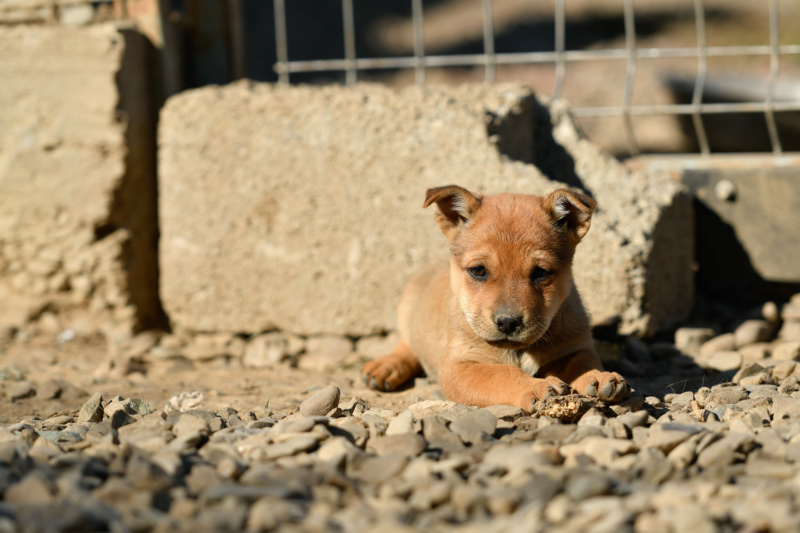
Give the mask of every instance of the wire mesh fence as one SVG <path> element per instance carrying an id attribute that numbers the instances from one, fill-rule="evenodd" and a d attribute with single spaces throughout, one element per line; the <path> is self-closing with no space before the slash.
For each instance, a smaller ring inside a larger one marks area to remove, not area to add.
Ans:
<path id="1" fill-rule="evenodd" d="M 554 70 L 551 93 L 554 98 L 562 97 L 567 73 L 574 64 L 596 62 L 625 62 L 622 97 L 618 102 L 601 105 L 575 105 L 572 114 L 579 118 L 621 118 L 630 155 L 640 154 L 634 123 L 634 118 L 652 116 L 673 116 L 690 119 L 699 153 L 707 155 L 714 151 L 706 131 L 706 121 L 713 115 L 751 114 L 762 116 L 765 122 L 770 151 L 777 155 L 787 150 L 775 114 L 800 111 L 800 93 L 785 95 L 777 89 L 782 60 L 788 55 L 793 60 L 800 55 L 800 44 L 781 43 L 779 37 L 779 0 L 766 0 L 761 6 L 768 17 L 768 44 L 732 45 L 708 45 L 706 0 L 693 0 L 695 46 L 640 46 L 637 37 L 637 18 L 634 0 L 620 0 L 624 24 L 624 47 L 595 47 L 587 49 L 567 49 L 567 33 L 566 0 L 553 0 L 553 37 L 552 50 L 497 52 L 495 45 L 494 0 L 482 0 L 482 53 L 460 54 L 426 54 L 424 27 L 425 7 L 422 0 L 410 0 L 414 54 L 395 57 L 358 57 L 356 49 L 354 0 L 330 0 L 341 1 L 343 43 L 342 57 L 332 59 L 291 60 L 287 33 L 286 0 L 274 0 L 276 59 L 274 69 L 281 83 L 291 83 L 295 74 L 315 72 L 343 72 L 345 84 L 355 84 L 368 71 L 409 70 L 414 71 L 414 83 L 426 84 L 430 69 L 446 67 L 482 67 L 484 81 L 491 83 L 496 80 L 498 67 L 513 65 L 550 65 Z M 694 60 L 696 68 L 687 90 L 690 95 L 688 102 L 660 103 L 637 103 L 633 98 L 640 61 L 667 58 Z M 709 88 L 709 60 L 734 56 L 766 58 L 770 63 L 760 94 L 736 101 L 710 101 L 704 96 Z"/>

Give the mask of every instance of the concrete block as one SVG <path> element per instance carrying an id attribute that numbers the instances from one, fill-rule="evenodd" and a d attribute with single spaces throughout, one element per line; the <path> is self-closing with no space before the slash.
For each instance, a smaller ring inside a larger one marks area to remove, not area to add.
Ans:
<path id="1" fill-rule="evenodd" d="M 136 32 L 108 24 L 81 28 L 50 26 L 0 26 L 0 165 L 0 301 L 14 301 L 13 309 L 0 313 L 0 323 L 17 327 L 37 317 L 37 308 L 63 312 L 66 321 L 70 312 L 83 309 L 130 328 L 152 327 L 164 322 L 157 294 L 157 244 L 155 166 L 155 127 L 157 106 L 149 82 L 152 46 Z"/>
<path id="2" fill-rule="evenodd" d="M 575 276 L 594 323 L 615 323 L 622 333 L 649 334 L 687 316 L 692 304 L 692 210 L 681 186 L 662 173 L 633 173 L 578 134 L 564 103 L 541 104 L 528 88 L 512 85 L 409 88 L 397 90 L 375 85 L 348 87 L 287 87 L 242 82 L 223 87 L 208 87 L 171 97 L 162 112 L 159 136 L 159 182 L 162 300 L 173 324 L 197 331 L 257 332 L 278 328 L 306 335 L 335 333 L 359 336 L 395 329 L 395 310 L 400 291 L 409 275 L 431 258 L 447 253 L 447 244 L 434 222 L 432 213 L 421 208 L 426 188 L 453 183 L 484 193 L 517 192 L 544 194 L 564 185 L 580 187 L 594 196 L 599 204 L 590 233 L 577 250 Z"/>

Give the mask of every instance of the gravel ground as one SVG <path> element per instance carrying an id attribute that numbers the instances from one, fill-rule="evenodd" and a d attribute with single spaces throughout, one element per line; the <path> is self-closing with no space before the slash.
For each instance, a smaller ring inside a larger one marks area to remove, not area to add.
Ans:
<path id="1" fill-rule="evenodd" d="M 357 382 L 357 366 L 350 363 L 323 376 L 283 365 L 264 371 L 243 370 L 239 361 L 190 362 L 178 356 L 122 371 L 98 364 L 88 344 L 63 343 L 46 351 L 33 340 L 8 342 L 2 358 L 0 390 L 6 398 L 0 437 L 0 531 L 280 531 L 543 530 L 594 532 L 643 531 L 798 531 L 800 520 L 800 362 L 800 294 L 780 310 L 773 303 L 721 336 L 706 328 L 679 328 L 673 342 L 646 343 L 635 339 L 598 345 L 609 366 L 627 375 L 637 392 L 625 404 L 608 406 L 586 397 L 572 396 L 541 402 L 531 416 L 507 405 L 479 409 L 444 401 L 436 384 L 420 378 L 416 387 L 392 395 L 366 390 Z M 158 339 L 151 340 L 145 353 L 160 354 Z"/>

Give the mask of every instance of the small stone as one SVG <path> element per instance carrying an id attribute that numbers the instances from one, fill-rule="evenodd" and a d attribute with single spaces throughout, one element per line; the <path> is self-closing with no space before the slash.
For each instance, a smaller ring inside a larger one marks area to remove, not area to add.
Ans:
<path id="1" fill-rule="evenodd" d="M 132 484 L 141 489 L 149 491 L 163 491 L 169 489 L 172 485 L 172 479 L 163 469 L 144 455 L 140 453 L 134 453 L 129 460 L 126 469 L 126 477 Z"/>
<path id="2" fill-rule="evenodd" d="M 719 371 L 724 371 L 737 370 L 742 366 L 743 358 L 739 352 L 735 351 L 718 351 L 702 359 L 702 366 Z"/>
<path id="3" fill-rule="evenodd" d="M 768 384 L 774 384 L 774 381 L 767 371 L 762 371 L 757 374 L 742 378 L 738 380 L 738 383 L 743 386 L 757 385 Z"/>
<path id="4" fill-rule="evenodd" d="M 787 378 L 794 373 L 797 364 L 793 361 L 783 361 L 778 363 L 773 367 L 772 372 L 773 378 L 778 381 L 782 381 Z"/>
<path id="5" fill-rule="evenodd" d="M 751 344 L 758 342 L 764 342 L 769 340 L 773 332 L 773 326 L 765 320 L 751 319 L 745 321 L 737 327 L 734 333 L 736 348 Z"/>
<path id="6" fill-rule="evenodd" d="M 388 435 L 394 435 L 411 433 L 415 433 L 415 426 L 413 414 L 408 410 L 406 410 L 401 412 L 389 422 L 385 434 Z"/>
<path id="7" fill-rule="evenodd" d="M 55 399 L 59 398 L 62 392 L 62 388 L 58 381 L 51 379 L 41 384 L 37 389 L 36 393 L 36 397 L 44 400 L 51 399 Z"/>
<path id="8" fill-rule="evenodd" d="M 800 399 L 797 398 L 780 395 L 773 398 L 773 421 L 790 418 L 800 418 Z"/>
<path id="9" fill-rule="evenodd" d="M 450 430 L 455 432 L 465 444 L 476 444 L 487 439 L 493 435 L 497 426 L 497 419 L 489 410 L 483 409 L 478 409 L 451 422 L 450 426 Z"/>
<path id="10" fill-rule="evenodd" d="M 352 476 L 360 481 L 373 484 L 381 484 L 393 478 L 399 474 L 407 464 L 408 460 L 407 456 L 396 454 L 391 454 L 383 457 L 367 456 L 353 469 Z"/>
<path id="11" fill-rule="evenodd" d="M 604 495 L 609 493 L 613 487 L 613 481 L 607 475 L 592 473 L 576 473 L 569 477 L 564 488 L 565 493 L 574 501 L 582 501 L 588 498 Z"/>
<path id="12" fill-rule="evenodd" d="M 761 310 L 761 314 L 762 318 L 771 324 L 778 324 L 781 319 L 780 311 L 777 305 L 773 301 L 769 301 L 764 303 Z"/>
<path id="13" fill-rule="evenodd" d="M 727 405 L 734 404 L 749 398 L 747 390 L 742 387 L 715 387 L 706 395 L 701 405 L 706 408 L 711 408 L 723 405 Z"/>
<path id="14" fill-rule="evenodd" d="M 732 379 L 732 382 L 737 383 L 742 379 L 758 374 L 764 371 L 763 367 L 757 363 L 747 363 L 736 373 Z"/>
<path id="15" fill-rule="evenodd" d="M 102 421 L 104 414 L 104 409 L 102 404 L 103 398 L 101 392 L 95 392 L 83 405 L 80 409 L 77 422 L 79 423 L 96 422 Z"/>
<path id="16" fill-rule="evenodd" d="M 469 413 L 472 409 L 464 405 L 450 401 L 427 400 L 410 405 L 408 409 L 417 420 L 421 420 L 426 417 L 436 415 L 440 416 L 448 420 L 452 421 Z"/>
<path id="17" fill-rule="evenodd" d="M 732 463 L 736 460 L 736 454 L 739 449 L 743 447 L 752 447 L 755 441 L 753 436 L 747 434 L 737 433 L 730 433 L 721 439 L 711 444 L 699 453 L 696 463 L 702 468 L 709 468 L 713 466 L 726 466 Z"/>
<path id="18" fill-rule="evenodd" d="M 398 454 L 412 457 L 417 456 L 424 451 L 426 444 L 425 440 L 421 435 L 413 433 L 407 433 L 405 434 L 384 436 L 372 438 L 367 442 L 367 449 L 373 451 L 379 456 L 383 456 L 391 454 Z"/>
<path id="19" fill-rule="evenodd" d="M 710 328 L 681 327 L 676 330 L 674 339 L 676 347 L 683 353 L 695 356 L 699 354 L 701 345 L 714 337 L 714 330 Z"/>
<path id="20" fill-rule="evenodd" d="M 692 391 L 687 391 L 680 394 L 674 395 L 665 395 L 665 402 L 669 403 L 683 407 L 690 405 L 694 399 L 694 395 Z"/>
<path id="21" fill-rule="evenodd" d="M 320 447 L 316 453 L 319 460 L 326 462 L 334 461 L 337 462 L 345 459 L 350 460 L 364 453 L 347 438 L 339 436 L 335 436 L 326 440 Z"/>
<path id="22" fill-rule="evenodd" d="M 36 394 L 36 388 L 32 382 L 25 380 L 14 383 L 14 384 L 9 387 L 7 394 L 10 400 L 14 401 L 32 396 Z"/>
<path id="23" fill-rule="evenodd" d="M 300 406 L 300 414 L 304 416 L 324 416 L 334 408 L 338 406 L 340 395 L 340 389 L 335 385 L 330 385 L 303 401 Z"/>
<path id="24" fill-rule="evenodd" d="M 772 357 L 777 360 L 782 361 L 796 361 L 800 360 L 800 341 L 783 341 L 774 345 L 772 352 Z"/>
<path id="25" fill-rule="evenodd" d="M 772 349 L 769 343 L 759 342 L 741 347 L 738 351 L 742 356 L 743 362 L 756 362 L 769 357 Z"/>
<path id="26" fill-rule="evenodd" d="M 264 450 L 268 459 L 274 459 L 282 457 L 295 455 L 301 452 L 309 451 L 315 449 L 318 444 L 318 440 L 314 437 L 309 435 L 295 437 L 280 443 L 267 446 Z"/>
<path id="27" fill-rule="evenodd" d="M 800 341 L 800 320 L 796 319 L 788 320 L 784 322 L 779 332 L 778 336 L 781 340 L 790 341 Z"/>
<path id="28" fill-rule="evenodd" d="M 733 333 L 727 333 L 718 336 L 703 343 L 700 348 L 699 353 L 700 356 L 708 357 L 719 351 L 732 351 L 736 349 L 736 340 Z"/>
<path id="29" fill-rule="evenodd" d="M 37 471 L 33 471 L 18 482 L 7 488 L 4 493 L 3 500 L 15 505 L 34 505 L 49 504 L 53 499 L 53 493 L 50 485 L 43 474 Z"/>
<path id="30" fill-rule="evenodd" d="M 487 406 L 485 409 L 492 413 L 496 418 L 499 421 L 513 422 L 521 417 L 525 416 L 525 411 L 518 407 L 502 405 Z"/>

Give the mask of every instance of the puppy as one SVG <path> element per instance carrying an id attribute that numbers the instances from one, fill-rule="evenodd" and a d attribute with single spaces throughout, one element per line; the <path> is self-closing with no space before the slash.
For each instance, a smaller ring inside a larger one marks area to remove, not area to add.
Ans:
<path id="1" fill-rule="evenodd" d="M 386 391 L 394 390 L 421 373 L 438 378 L 446 398 L 468 405 L 485 406 L 505 403 L 530 412 L 537 400 L 574 391 L 606 401 L 621 401 L 631 394 L 625 380 L 618 373 L 604 372 L 594 349 L 589 322 L 573 280 L 571 267 L 576 246 L 588 231 L 596 202 L 587 196 L 562 189 L 544 196 L 503 194 L 492 196 L 476 195 L 456 185 L 428 189 L 423 207 L 433 205 L 437 224 L 449 241 L 450 258 L 429 265 L 409 281 L 400 300 L 398 312 L 400 341 L 391 354 L 364 364 L 361 377 L 373 388 Z"/>

